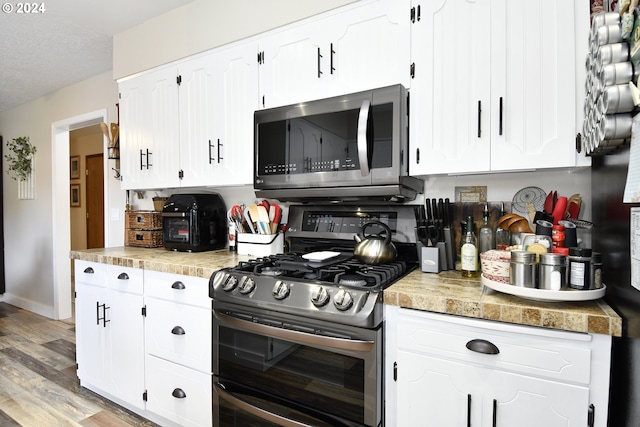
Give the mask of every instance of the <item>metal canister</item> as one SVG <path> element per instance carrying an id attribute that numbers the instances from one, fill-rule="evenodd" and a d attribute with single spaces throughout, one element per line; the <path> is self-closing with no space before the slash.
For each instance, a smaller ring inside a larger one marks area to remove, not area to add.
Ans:
<path id="1" fill-rule="evenodd" d="M 539 289 L 555 290 L 553 291 L 563 290 L 568 288 L 567 281 L 567 259 L 565 255 L 554 253 L 543 253 L 539 255 Z"/>
<path id="2" fill-rule="evenodd" d="M 510 270 L 510 283 L 515 286 L 531 288 L 535 288 L 537 283 L 537 271 L 536 254 L 532 252 L 522 251 L 511 251 Z"/>

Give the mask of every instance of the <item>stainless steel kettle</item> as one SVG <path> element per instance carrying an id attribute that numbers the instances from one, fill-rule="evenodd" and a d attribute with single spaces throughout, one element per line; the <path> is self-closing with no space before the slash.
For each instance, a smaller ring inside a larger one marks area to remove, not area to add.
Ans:
<path id="1" fill-rule="evenodd" d="M 391 241 L 392 232 L 387 225 L 379 221 L 369 221 L 362 226 L 359 233 L 353 237 L 357 244 L 354 250 L 354 254 L 359 261 L 368 264 L 380 264 L 394 261 L 397 256 L 397 250 L 395 246 Z M 365 231 L 368 227 L 376 225 L 383 229 L 382 233 L 366 235 Z"/>

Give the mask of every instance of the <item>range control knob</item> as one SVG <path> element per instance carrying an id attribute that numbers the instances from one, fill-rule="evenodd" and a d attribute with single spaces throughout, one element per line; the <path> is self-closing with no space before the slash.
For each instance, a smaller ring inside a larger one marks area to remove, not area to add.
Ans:
<path id="1" fill-rule="evenodd" d="M 222 289 L 227 292 L 229 292 L 236 288 L 237 284 L 238 284 L 238 280 L 235 276 L 229 275 L 224 282 L 222 286 Z"/>
<path id="2" fill-rule="evenodd" d="M 272 294 L 274 298 L 278 300 L 282 300 L 286 298 L 289 294 L 290 290 L 288 284 L 280 280 L 278 280 L 275 284 L 272 290 Z"/>
<path id="3" fill-rule="evenodd" d="M 256 285 L 255 280 L 251 278 L 247 278 L 240 284 L 239 288 L 239 292 L 242 294 L 248 294 L 252 292 L 255 289 Z"/>
<path id="4" fill-rule="evenodd" d="M 338 310 L 345 311 L 349 309 L 353 304 L 353 298 L 349 292 L 341 288 L 336 294 L 333 301 L 335 306 Z"/>
<path id="5" fill-rule="evenodd" d="M 330 298 L 328 293 L 323 286 L 317 286 L 312 293 L 311 297 L 311 301 L 315 307 L 321 307 L 327 304 Z"/>

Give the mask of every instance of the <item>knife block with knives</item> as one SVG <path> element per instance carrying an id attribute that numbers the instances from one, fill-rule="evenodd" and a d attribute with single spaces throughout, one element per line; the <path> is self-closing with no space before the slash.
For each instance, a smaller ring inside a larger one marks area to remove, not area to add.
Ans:
<path id="1" fill-rule="evenodd" d="M 472 216 L 476 223 L 476 230 L 479 230 L 485 202 L 451 202 L 448 198 L 442 199 L 426 198 L 424 206 L 416 206 L 418 258 L 422 261 L 422 247 L 428 247 L 437 248 L 438 254 L 439 271 L 455 270 L 462 233 L 461 224 L 467 216 Z M 490 227 L 495 230 L 503 203 L 506 211 L 511 212 L 511 202 L 499 202 L 487 202 L 490 214 L 489 221 Z"/>

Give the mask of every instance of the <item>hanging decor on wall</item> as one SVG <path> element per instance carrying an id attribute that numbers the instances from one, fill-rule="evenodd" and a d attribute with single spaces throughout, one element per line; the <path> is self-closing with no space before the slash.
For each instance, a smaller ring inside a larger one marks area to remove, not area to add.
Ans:
<path id="1" fill-rule="evenodd" d="M 81 206 L 80 199 L 80 184 L 70 184 L 70 206 L 73 207 L 79 207 Z"/>
<path id="2" fill-rule="evenodd" d="M 34 156 L 38 149 L 29 142 L 29 137 L 23 136 L 7 141 L 6 145 L 9 152 L 4 156 L 8 163 L 8 167 L 7 172 L 14 180 L 18 181 L 18 200 L 35 199 Z"/>
<path id="3" fill-rule="evenodd" d="M 70 159 L 70 179 L 79 179 L 80 177 L 80 156 L 71 156 Z"/>

